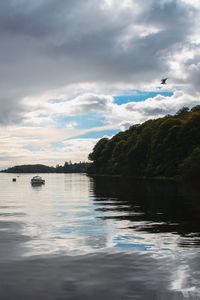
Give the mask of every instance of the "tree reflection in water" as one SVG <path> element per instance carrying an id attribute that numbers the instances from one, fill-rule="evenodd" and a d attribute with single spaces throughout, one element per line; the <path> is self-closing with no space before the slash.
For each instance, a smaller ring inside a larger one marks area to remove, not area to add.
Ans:
<path id="1" fill-rule="evenodd" d="M 199 198 L 200 192 L 200 188 L 194 185 L 177 183 L 173 181 L 157 180 L 134 180 L 129 178 L 109 177 L 99 177 L 93 177 L 94 183 L 94 190 L 96 197 L 94 200 L 97 205 L 96 209 L 105 212 L 105 216 L 102 217 L 103 219 L 126 220 L 130 222 L 129 228 L 132 228 L 137 231 L 141 231 L 151 233 L 173 233 L 179 235 L 180 237 L 178 244 L 183 247 L 192 246 L 192 247 L 200 245 L 200 227 L 199 223 L 200 203 Z M 98 203 L 104 204 L 102 208 L 102 205 L 98 207 Z M 109 211 L 114 213 L 107 214 Z"/>

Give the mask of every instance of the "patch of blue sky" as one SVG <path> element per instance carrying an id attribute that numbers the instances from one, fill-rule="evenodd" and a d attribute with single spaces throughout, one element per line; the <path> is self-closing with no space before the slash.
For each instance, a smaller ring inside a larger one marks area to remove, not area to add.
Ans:
<path id="1" fill-rule="evenodd" d="M 70 124 L 74 123 L 76 128 L 87 129 L 88 129 L 101 126 L 106 124 L 104 123 L 106 123 L 104 118 L 96 113 L 92 112 L 90 112 L 90 113 L 82 115 L 70 116 L 69 115 L 65 116 L 59 116 L 55 119 L 57 126 L 62 128 L 68 126 L 66 125 Z"/>
<path id="2" fill-rule="evenodd" d="M 149 98 L 153 98 L 157 96 L 158 95 L 164 96 L 165 97 L 169 97 L 173 96 L 173 92 L 161 91 L 134 91 L 134 94 L 132 95 L 126 95 L 114 96 L 114 103 L 120 105 L 131 102 L 140 102 L 145 100 Z"/>
<path id="3" fill-rule="evenodd" d="M 64 146 L 63 142 L 58 141 L 60 142 L 55 142 L 51 143 L 51 146 L 54 150 L 63 148 Z"/>
<path id="4" fill-rule="evenodd" d="M 74 137 L 75 139 L 80 138 L 97 138 L 95 139 L 101 138 L 106 136 L 107 137 L 111 137 L 119 132 L 119 130 L 113 129 L 109 129 L 111 130 L 95 131 L 90 132 Z"/>
<path id="5" fill-rule="evenodd" d="M 31 152 L 37 152 L 41 150 L 42 149 L 38 146 L 36 146 L 29 144 L 31 145 L 26 145 L 22 148 Z"/>

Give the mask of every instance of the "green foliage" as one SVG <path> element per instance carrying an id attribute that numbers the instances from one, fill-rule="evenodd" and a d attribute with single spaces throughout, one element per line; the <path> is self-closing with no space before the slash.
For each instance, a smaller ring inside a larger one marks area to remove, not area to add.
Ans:
<path id="1" fill-rule="evenodd" d="M 183 163 L 180 167 L 181 172 L 184 179 L 194 181 L 199 180 L 200 176 L 200 148 L 195 148 L 189 156 L 189 157 L 186 158 Z"/>
<path id="2" fill-rule="evenodd" d="M 196 105 L 198 106 L 194 106 L 191 110 L 191 112 L 193 112 L 200 111 L 200 105 Z"/>
<path id="3" fill-rule="evenodd" d="M 95 146 L 93 150 L 95 150 L 91 153 L 90 153 L 88 157 L 90 161 L 98 160 L 102 153 L 101 153 L 104 149 L 105 146 L 109 140 L 108 138 L 103 138 L 99 140 Z"/>
<path id="4" fill-rule="evenodd" d="M 189 108 L 184 106 L 185 107 L 183 107 L 179 110 L 177 111 L 176 116 L 180 116 L 185 114 L 189 112 Z"/>
<path id="5" fill-rule="evenodd" d="M 183 168 L 180 167 L 192 153 L 195 148 L 200 147 L 200 110 L 197 106 L 190 110 L 186 107 L 184 107 L 173 116 L 169 115 L 155 120 L 150 120 L 140 125 L 133 125 L 128 130 L 119 133 L 110 139 L 102 139 L 97 143 L 89 157 L 93 162 L 89 168 L 87 173 L 94 174 L 110 174 L 129 175 L 139 177 L 149 176 L 147 177 L 163 176 L 168 177 L 181 176 L 183 172 Z"/>

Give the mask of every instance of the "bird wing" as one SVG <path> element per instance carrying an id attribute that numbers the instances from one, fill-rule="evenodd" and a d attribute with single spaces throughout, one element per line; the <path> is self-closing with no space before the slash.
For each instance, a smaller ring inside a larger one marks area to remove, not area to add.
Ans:
<path id="1" fill-rule="evenodd" d="M 161 79 L 161 84 L 166 84 L 166 82 L 168 78 L 165 78 Z"/>

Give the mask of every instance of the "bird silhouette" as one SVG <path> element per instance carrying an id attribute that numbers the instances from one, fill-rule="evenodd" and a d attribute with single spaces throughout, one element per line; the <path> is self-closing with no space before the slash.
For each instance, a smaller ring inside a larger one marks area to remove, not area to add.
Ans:
<path id="1" fill-rule="evenodd" d="M 161 79 L 161 84 L 166 84 L 166 82 L 168 78 L 165 78 Z"/>

